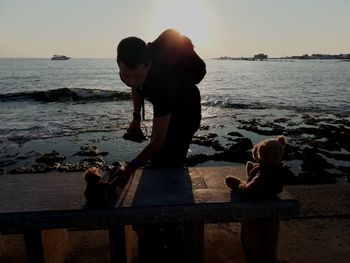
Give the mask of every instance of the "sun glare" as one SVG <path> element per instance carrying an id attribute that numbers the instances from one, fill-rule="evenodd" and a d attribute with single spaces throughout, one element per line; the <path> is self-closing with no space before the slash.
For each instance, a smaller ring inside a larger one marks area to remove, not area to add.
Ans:
<path id="1" fill-rule="evenodd" d="M 171 28 L 177 29 L 180 33 L 189 37 L 195 46 L 201 46 L 202 48 L 207 44 L 210 39 L 211 26 L 210 19 L 210 13 L 206 6 L 204 1 L 196 0 L 157 0 L 154 9 L 154 24 L 153 28 L 158 33 L 159 33 L 166 29 Z"/>

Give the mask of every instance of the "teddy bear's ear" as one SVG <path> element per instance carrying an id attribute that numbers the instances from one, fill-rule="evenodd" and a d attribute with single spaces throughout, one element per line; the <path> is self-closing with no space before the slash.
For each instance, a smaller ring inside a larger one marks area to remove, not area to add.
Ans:
<path id="1" fill-rule="evenodd" d="M 100 176 L 100 172 L 98 168 L 96 167 L 90 167 L 86 172 L 85 174 L 88 175 L 95 175 Z"/>
<path id="2" fill-rule="evenodd" d="M 284 146 L 286 143 L 286 138 L 282 135 L 277 137 L 278 142 L 279 142 Z"/>
<path id="3" fill-rule="evenodd" d="M 258 144 L 254 146 L 252 150 L 252 154 L 254 159 L 257 161 L 259 160 L 259 156 L 258 152 L 259 144 Z"/>

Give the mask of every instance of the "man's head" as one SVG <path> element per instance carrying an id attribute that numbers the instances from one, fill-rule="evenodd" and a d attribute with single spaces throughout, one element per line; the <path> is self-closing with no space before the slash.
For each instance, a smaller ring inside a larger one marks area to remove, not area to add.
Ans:
<path id="1" fill-rule="evenodd" d="M 150 67 L 150 53 L 146 43 L 142 40 L 136 37 L 129 37 L 120 41 L 117 48 L 117 61 L 120 71 L 120 76 L 123 82 L 127 85 L 132 88 L 139 88 L 143 84 L 147 77 L 148 72 Z"/>

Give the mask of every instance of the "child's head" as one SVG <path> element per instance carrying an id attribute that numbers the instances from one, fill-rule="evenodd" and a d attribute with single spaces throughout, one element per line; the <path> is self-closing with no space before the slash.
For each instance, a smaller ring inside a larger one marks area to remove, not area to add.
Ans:
<path id="1" fill-rule="evenodd" d="M 252 151 L 253 155 L 253 157 L 258 163 L 265 164 L 278 164 L 281 162 L 284 151 L 284 147 L 286 142 L 286 140 L 284 136 L 279 136 L 275 139 L 270 139 L 264 140 L 255 145 Z"/>

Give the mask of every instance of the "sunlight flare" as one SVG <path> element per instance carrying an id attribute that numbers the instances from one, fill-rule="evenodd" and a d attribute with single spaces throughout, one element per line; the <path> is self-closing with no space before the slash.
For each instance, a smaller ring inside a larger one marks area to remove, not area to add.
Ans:
<path id="1" fill-rule="evenodd" d="M 210 14 L 205 1 L 195 0 L 180 0 L 176 1 L 168 0 L 157 0 L 154 9 L 153 28 L 158 33 L 163 31 L 169 28 L 173 28 L 177 30 L 182 34 L 188 36 L 192 40 L 194 45 L 204 47 L 210 39 L 211 26 L 210 19 Z"/>

